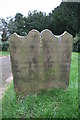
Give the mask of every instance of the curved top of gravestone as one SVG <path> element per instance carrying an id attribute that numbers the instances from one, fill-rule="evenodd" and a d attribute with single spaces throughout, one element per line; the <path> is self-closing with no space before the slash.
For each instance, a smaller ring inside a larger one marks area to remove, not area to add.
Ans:
<path id="1" fill-rule="evenodd" d="M 72 37 L 72 35 L 66 31 L 62 34 L 60 35 L 54 35 L 49 29 L 45 29 L 41 31 L 41 33 L 37 30 L 36 29 L 32 29 L 26 36 L 21 36 L 16 33 L 12 33 L 14 34 L 10 35 L 10 39 L 15 37 L 16 38 L 20 38 L 17 40 L 21 40 L 26 38 L 30 36 L 33 36 L 33 38 L 35 34 L 40 35 L 40 38 L 43 34 L 47 33 L 46 34 L 48 33 L 48 36 L 50 34 L 52 36 L 56 38 L 59 38 L 60 39 L 65 36 L 65 37 L 68 36 Z"/>
<path id="2" fill-rule="evenodd" d="M 41 34 L 45 33 L 43 32 L 48 32 L 53 35 L 53 36 L 58 38 L 66 35 L 73 36 L 71 34 L 66 31 L 64 31 L 64 33 L 60 35 L 55 35 L 52 33 L 53 32 L 48 29 L 43 29 L 45 30 L 41 31 Z"/>
<path id="3" fill-rule="evenodd" d="M 40 34 L 38 30 L 34 29 L 33 29 L 30 31 L 29 32 L 26 36 L 21 36 L 16 33 L 12 33 L 14 34 L 10 35 L 10 38 L 14 36 L 14 37 L 23 38 L 21 39 L 26 38 L 32 33 L 36 33 Z"/>

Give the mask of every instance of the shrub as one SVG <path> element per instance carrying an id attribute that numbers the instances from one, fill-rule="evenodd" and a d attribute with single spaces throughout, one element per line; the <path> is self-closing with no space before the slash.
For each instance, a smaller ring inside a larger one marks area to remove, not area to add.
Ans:
<path id="1" fill-rule="evenodd" d="M 80 34 L 76 34 L 76 35 L 73 40 L 73 52 L 80 52 Z"/>
<path id="2" fill-rule="evenodd" d="M 3 42 L 1 42 L 0 45 L 0 50 L 5 51 L 7 51 L 9 47 L 9 42 L 7 41 Z"/>

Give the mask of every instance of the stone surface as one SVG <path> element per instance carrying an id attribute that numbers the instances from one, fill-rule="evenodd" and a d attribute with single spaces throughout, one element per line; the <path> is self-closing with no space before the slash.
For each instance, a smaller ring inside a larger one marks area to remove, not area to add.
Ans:
<path id="1" fill-rule="evenodd" d="M 31 93 L 36 92 L 40 90 L 46 89 L 54 87 L 59 88 L 65 88 L 67 87 L 69 83 L 70 67 L 71 56 L 72 42 L 72 37 L 68 32 L 64 32 L 62 35 L 58 36 L 53 35 L 53 34 L 50 30 L 46 29 L 40 33 L 36 30 L 31 30 L 26 37 L 23 37 L 19 36 L 16 34 L 15 33 L 11 35 L 9 39 L 10 49 L 11 62 L 12 70 L 14 81 L 14 85 L 16 93 L 22 93 L 25 95 Z"/>

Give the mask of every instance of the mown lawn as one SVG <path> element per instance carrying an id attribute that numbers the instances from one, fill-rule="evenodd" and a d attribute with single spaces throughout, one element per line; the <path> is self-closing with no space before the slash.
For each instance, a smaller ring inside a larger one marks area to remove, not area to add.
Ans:
<path id="1" fill-rule="evenodd" d="M 17 98 L 14 91 L 13 83 L 11 83 L 4 96 L 2 100 L 2 117 L 5 118 L 78 118 L 78 101 L 79 103 L 78 96 L 78 53 L 72 53 L 71 63 L 70 80 L 68 88 L 65 90 L 59 89 L 55 89 L 53 88 L 48 90 L 42 91 L 40 93 L 28 95 L 26 98 L 22 97 L 22 99 Z"/>
<path id="2" fill-rule="evenodd" d="M 4 51 L 0 51 L 0 57 L 5 56 L 10 54 L 10 52 Z"/>

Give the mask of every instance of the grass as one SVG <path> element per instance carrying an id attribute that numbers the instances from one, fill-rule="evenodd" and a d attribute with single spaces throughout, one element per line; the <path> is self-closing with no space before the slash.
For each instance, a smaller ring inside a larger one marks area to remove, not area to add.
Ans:
<path id="1" fill-rule="evenodd" d="M 78 53 L 72 53 L 71 64 L 70 78 L 70 82 L 68 88 L 66 90 L 58 89 L 54 89 L 54 88 L 43 91 L 40 92 L 40 93 L 28 95 L 27 97 L 23 97 L 19 99 L 20 98 L 16 96 L 14 90 L 13 83 L 11 83 L 6 92 L 2 100 L 2 117 L 5 118 L 59 118 L 78 118 L 78 101 L 79 103 L 78 96 Z"/>
<path id="2" fill-rule="evenodd" d="M 4 51 L 0 51 L 0 57 L 9 55 L 10 53 L 11 52 Z"/>

